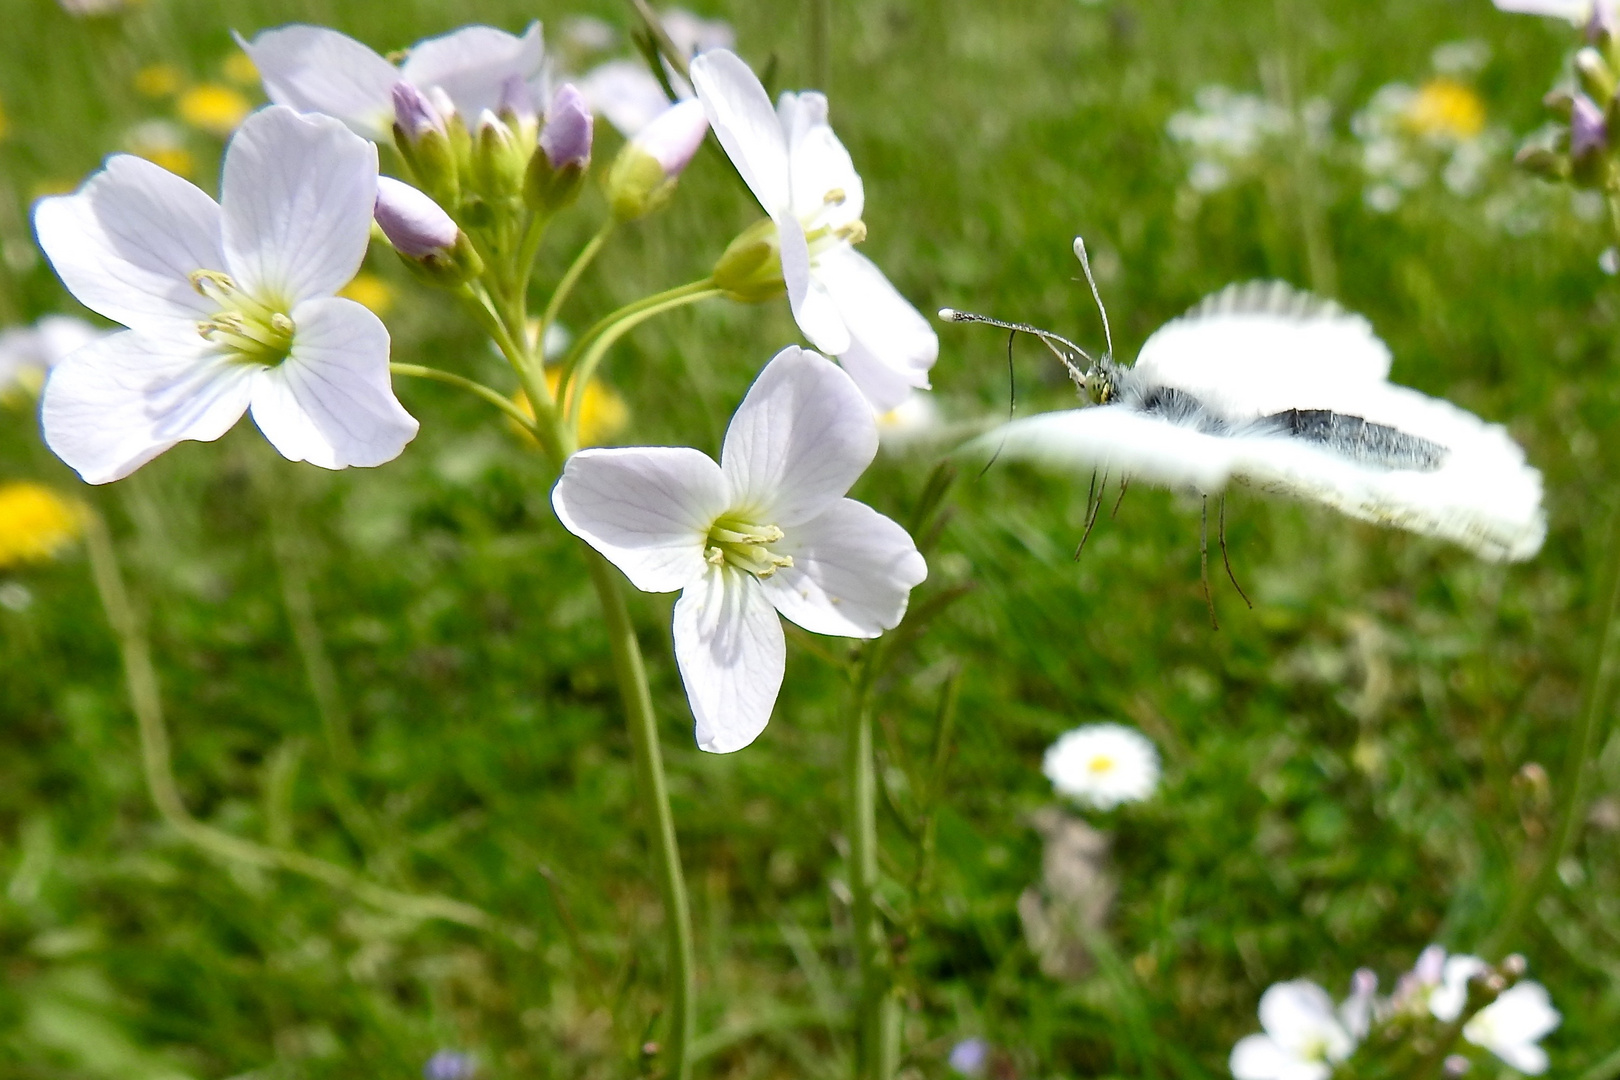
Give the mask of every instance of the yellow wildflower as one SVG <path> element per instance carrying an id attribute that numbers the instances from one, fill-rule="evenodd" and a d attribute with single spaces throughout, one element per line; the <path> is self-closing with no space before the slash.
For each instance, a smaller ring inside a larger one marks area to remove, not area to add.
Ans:
<path id="1" fill-rule="evenodd" d="M 245 86 L 254 87 L 259 84 L 259 74 L 249 55 L 239 50 L 228 55 L 221 66 L 224 74 L 229 81 Z"/>
<path id="2" fill-rule="evenodd" d="M 83 514 L 79 507 L 40 484 L 28 482 L 0 483 L 0 568 L 46 560 L 75 539 L 83 530 Z"/>
<path id="3" fill-rule="evenodd" d="M 579 442 L 582 447 L 603 445 L 626 426 L 629 418 L 628 405 L 613 389 L 597 379 L 593 379 L 585 387 L 580 406 L 579 429 Z M 524 414 L 532 418 L 534 414 L 526 394 L 521 389 L 513 395 L 513 401 Z M 545 374 L 548 390 L 555 396 L 560 378 L 560 368 L 548 367 Z M 529 434 L 518 429 L 527 439 Z"/>
<path id="4" fill-rule="evenodd" d="M 362 271 L 341 290 L 338 295 L 357 302 L 368 308 L 380 317 L 384 315 L 392 308 L 395 298 L 395 288 L 376 275 Z"/>
<path id="5" fill-rule="evenodd" d="M 189 89 L 180 95 L 177 105 L 179 115 L 187 124 L 221 138 L 229 135 L 253 109 L 248 98 L 235 89 L 217 84 L 200 84 Z"/>
<path id="6" fill-rule="evenodd" d="M 182 74 L 175 66 L 167 64 L 154 64 L 142 68 L 134 75 L 133 84 L 136 91 L 143 96 L 150 98 L 162 98 L 171 96 L 178 92 L 183 82 Z"/>
<path id="7" fill-rule="evenodd" d="M 1432 79 L 1421 87 L 1406 110 L 1404 120 L 1409 129 L 1420 135 L 1444 136 L 1460 140 L 1474 138 L 1484 129 L 1486 108 L 1477 93 L 1469 87 L 1453 79 L 1441 76 Z"/>

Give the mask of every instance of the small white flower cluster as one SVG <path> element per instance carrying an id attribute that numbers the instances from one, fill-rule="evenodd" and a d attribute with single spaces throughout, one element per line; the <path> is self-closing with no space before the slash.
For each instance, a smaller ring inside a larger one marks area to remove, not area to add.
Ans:
<path id="1" fill-rule="evenodd" d="M 1046 752 L 1042 768 L 1057 792 L 1096 809 L 1107 810 L 1127 802 L 1141 801 L 1149 798 L 1157 787 L 1160 771 L 1157 752 L 1153 744 L 1135 729 L 1114 723 L 1102 723 L 1083 726 L 1065 733 Z"/>
<path id="2" fill-rule="evenodd" d="M 1280 155 L 1282 142 L 1301 138 L 1308 147 L 1321 147 L 1327 142 L 1332 109 L 1326 99 L 1312 98 L 1296 114 L 1283 105 L 1255 94 L 1242 93 L 1219 84 L 1202 87 L 1195 95 L 1195 107 L 1172 114 L 1166 129 L 1172 140 L 1184 146 L 1191 159 L 1186 185 L 1199 194 L 1214 193 L 1252 175 L 1263 163 L 1270 152 Z"/>
<path id="3" fill-rule="evenodd" d="M 1390 998 L 1376 996 L 1377 976 L 1364 968 L 1353 976 L 1351 994 L 1336 1007 L 1325 989 L 1302 978 L 1273 985 L 1261 996 L 1258 1013 L 1264 1033 L 1247 1036 L 1235 1044 L 1228 1063 L 1235 1080 L 1328 1080 L 1337 1065 L 1350 1058 L 1374 1030 L 1384 1026 L 1449 1025 L 1461 1018 L 1468 1004 L 1470 980 L 1499 978 L 1484 961 L 1471 955 L 1448 955 L 1436 944 L 1423 951 L 1413 969 L 1402 976 Z M 1494 998 L 1465 1021 L 1460 1032 L 1464 1042 L 1490 1053 L 1518 1071 L 1535 1076 L 1545 1071 L 1550 1061 L 1538 1042 L 1562 1021 L 1542 985 L 1521 979 L 1504 988 L 1493 987 Z M 1458 1068 L 1466 1067 L 1467 1057 L 1453 1054 Z"/>

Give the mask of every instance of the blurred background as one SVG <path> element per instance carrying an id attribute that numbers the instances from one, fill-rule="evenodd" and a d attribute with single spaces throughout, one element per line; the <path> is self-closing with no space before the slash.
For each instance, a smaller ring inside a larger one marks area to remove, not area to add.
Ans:
<path id="1" fill-rule="evenodd" d="M 1122 358 L 1203 295 L 1231 281 L 1279 277 L 1367 315 L 1396 355 L 1393 378 L 1508 425 L 1547 478 L 1551 535 L 1537 560 L 1513 568 L 1238 489 L 1225 509 L 1233 565 L 1253 611 L 1214 573 L 1221 630 L 1211 631 L 1199 581 L 1197 500 L 1135 487 L 1076 559 L 1087 485 L 1004 465 L 958 475 L 915 607 L 933 615 L 882 689 L 885 872 L 906 982 L 909 1075 L 946 1078 L 953 1046 L 983 1039 L 972 1076 L 1218 1078 L 1269 982 L 1308 976 L 1340 995 L 1359 965 L 1393 980 L 1431 940 L 1467 952 L 1489 940 L 1546 841 L 1588 652 L 1606 522 L 1620 476 L 1620 298 L 1603 203 L 1513 172 L 1511 161 L 1576 40 L 1567 24 L 1499 13 L 1485 0 L 969 2 L 962 0 L 693 3 L 735 29 L 737 51 L 780 90 L 826 81 L 834 124 L 866 180 L 868 253 L 925 313 L 945 304 L 1033 322 L 1100 349 L 1102 332 L 1069 246 L 1086 236 Z M 456 896 L 507 928 L 490 933 L 362 902 L 317 880 L 209 857 L 160 821 L 145 787 L 117 649 L 79 544 L 36 558 L 22 515 L 0 516 L 0 1078 L 609 1077 L 637 1075 L 661 991 L 662 938 L 605 640 L 576 550 L 550 515 L 546 467 L 480 405 L 431 383 L 398 387 L 423 433 L 388 467 L 333 474 L 279 460 L 246 423 L 216 445 L 183 444 L 123 483 L 89 490 L 41 447 L 31 399 L 16 391 L 0 413 L 0 483 L 35 481 L 104 515 L 153 642 L 182 794 L 196 817 L 235 834 L 309 852 L 396 889 Z M 264 97 L 232 37 L 299 20 L 332 25 L 386 53 L 473 21 L 517 31 L 539 18 L 561 73 L 629 55 L 630 5 L 598 0 L 138 0 L 84 16 L 48 0 L 5 0 L 0 38 L 0 325 L 80 313 L 32 245 L 31 200 L 73 189 L 111 151 L 138 152 L 214 191 L 222 139 Z M 698 753 L 668 645 L 669 597 L 637 596 L 698 926 L 702 1076 L 745 1078 L 842 1076 L 850 986 L 839 776 L 842 642 L 791 635 L 786 688 L 764 737 L 730 757 Z M 1549 1075 L 1608 1080 L 1620 1066 L 1620 750 L 1607 719 L 1578 844 L 1514 941 L 1563 1014 Z M 709 303 L 645 324 L 612 351 L 603 372 L 623 422 L 607 441 L 693 444 L 711 452 L 754 370 L 797 334 L 786 306 Z M 616 305 L 701 276 L 757 209 L 711 142 L 663 213 L 618 233 L 562 316 L 576 330 Z M 1056 735 L 1097 719 L 1132 724 L 1158 744 L 1166 775 L 1155 799 L 1105 814 L 1059 805 L 1039 762 Z M 454 368 L 510 390 L 499 360 L 452 304 L 422 289 L 380 244 L 348 293 L 384 315 L 398 360 Z M 934 396 L 947 439 L 1009 409 L 1005 339 L 988 330 L 942 326 Z M 926 438 L 884 455 L 854 494 L 905 522 L 943 449 Z M 959 693 L 949 779 L 920 831 L 915 766 L 928 758 L 942 693 Z M 1015 350 L 1018 412 L 1067 406 L 1074 391 L 1041 348 Z M 540 277 L 553 282 L 606 212 L 594 188 L 548 238 Z M 306 664 L 314 624 L 330 666 Z M 599 123 L 598 163 L 619 140 Z"/>

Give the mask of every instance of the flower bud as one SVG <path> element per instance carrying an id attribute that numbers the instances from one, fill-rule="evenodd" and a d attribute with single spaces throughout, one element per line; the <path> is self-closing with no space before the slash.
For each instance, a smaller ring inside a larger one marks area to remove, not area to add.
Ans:
<path id="1" fill-rule="evenodd" d="M 503 207 L 513 202 L 521 194 L 524 176 L 534 149 L 534 143 L 524 145 L 517 134 L 494 112 L 486 110 L 480 115 L 473 142 L 471 161 L 471 185 L 478 196 L 492 207 Z"/>
<path id="2" fill-rule="evenodd" d="M 1588 45 L 1577 52 L 1574 62 L 1574 67 L 1582 89 L 1595 101 L 1606 103 L 1614 98 L 1617 85 L 1615 75 L 1600 52 Z"/>
<path id="3" fill-rule="evenodd" d="M 440 203 L 453 209 L 459 204 L 459 172 L 446 114 L 411 84 L 402 81 L 395 84 L 392 94 L 395 111 L 394 133 L 396 146 L 417 182 Z"/>
<path id="4" fill-rule="evenodd" d="M 785 286 L 780 255 L 780 234 L 775 222 L 768 218 L 755 223 L 738 235 L 727 247 L 715 265 L 711 277 L 729 299 L 747 303 L 768 301 L 784 294 Z"/>
<path id="5" fill-rule="evenodd" d="M 632 220 L 661 208 L 671 197 L 678 177 L 692 159 L 707 133 L 708 123 L 701 102 L 689 100 L 673 105 L 644 127 L 620 152 L 609 171 L 607 186 L 609 202 L 615 217 L 622 221 Z"/>
<path id="6" fill-rule="evenodd" d="M 1521 148 L 1515 156 L 1514 162 L 1516 166 L 1530 173 L 1551 181 L 1561 182 L 1570 179 L 1572 166 L 1568 157 L 1547 146 L 1538 144 L 1530 144 Z"/>
<path id="7" fill-rule="evenodd" d="M 581 92 L 571 84 L 564 84 L 556 93 L 548 109 L 544 128 L 539 137 L 540 152 L 531 159 L 526 182 L 526 197 L 533 208 L 548 213 L 562 209 L 576 198 L 590 164 L 595 119 L 589 105 Z"/>
<path id="8" fill-rule="evenodd" d="M 414 187 L 389 177 L 379 177 L 375 214 L 376 221 L 405 263 L 420 277 L 432 284 L 453 288 L 482 273 L 483 264 L 470 240 L 443 209 L 427 195 Z"/>
<path id="9" fill-rule="evenodd" d="M 1579 94 L 1574 97 L 1570 122 L 1570 152 L 1577 160 L 1595 151 L 1601 151 L 1606 147 L 1608 130 L 1604 113 L 1587 95 Z"/>

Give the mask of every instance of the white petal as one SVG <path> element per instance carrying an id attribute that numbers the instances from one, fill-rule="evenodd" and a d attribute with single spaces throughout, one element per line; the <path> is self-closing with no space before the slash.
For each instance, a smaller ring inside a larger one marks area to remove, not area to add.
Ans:
<path id="1" fill-rule="evenodd" d="M 1556 1028 L 1561 1023 L 1561 1015 L 1552 1005 L 1546 989 L 1537 982 L 1521 982 L 1505 991 L 1489 1006 L 1478 1014 L 1486 1020 L 1495 1039 L 1504 1043 L 1535 1042 Z"/>
<path id="2" fill-rule="evenodd" d="M 796 94 L 783 94 L 778 104 L 778 115 L 788 146 L 793 210 L 800 220 L 822 226 L 836 228 L 859 219 L 864 209 L 864 187 L 847 151 L 827 122 L 828 106 L 826 96 L 815 91 Z"/>
<path id="3" fill-rule="evenodd" d="M 1593 0 L 1495 0 L 1495 6 L 1503 12 L 1533 14 L 1564 19 L 1577 25 L 1584 24 L 1591 16 Z"/>
<path id="4" fill-rule="evenodd" d="M 1518 1044 L 1506 1044 L 1486 1047 L 1494 1054 L 1513 1068 L 1528 1075 L 1539 1075 L 1545 1072 L 1549 1066 L 1550 1060 L 1546 1051 L 1539 1046 L 1532 1043 L 1520 1043 Z"/>
<path id="5" fill-rule="evenodd" d="M 926 578 L 927 566 L 909 534 L 900 525 L 862 503 L 845 498 L 819 516 L 792 529 L 772 550 L 795 560 L 792 565 L 761 581 L 769 598 L 783 616 L 813 633 L 869 639 L 897 626 L 906 611 L 910 590 Z"/>
<path id="6" fill-rule="evenodd" d="M 237 41 L 259 70 L 269 100 L 308 113 L 320 113 L 337 118 L 363 137 L 378 141 L 390 140 L 394 115 L 391 92 L 400 75 L 394 66 L 367 46 L 337 31 L 323 27 L 295 24 L 260 33 L 250 43 L 237 34 Z"/>
<path id="7" fill-rule="evenodd" d="M 1240 1040 L 1234 1047 L 1229 1060 L 1229 1068 L 1235 1080 L 1326 1080 L 1331 1074 L 1331 1068 L 1323 1063 L 1306 1061 L 1289 1052 L 1267 1035 L 1250 1035 Z"/>
<path id="8" fill-rule="evenodd" d="M 780 234 L 779 248 L 785 286 L 795 319 L 803 333 L 817 348 L 830 355 L 837 355 L 848 350 L 851 343 L 849 333 L 826 287 L 813 276 L 808 245 L 803 227 L 791 212 L 784 211 L 773 218 Z"/>
<path id="9" fill-rule="evenodd" d="M 1280 1045 L 1292 1051 L 1323 1045 L 1330 1060 L 1338 1060 L 1347 1055 L 1353 1046 L 1337 1017 L 1331 998 L 1321 987 L 1307 980 L 1298 979 L 1273 985 L 1264 992 L 1259 1003 L 1259 1016 L 1263 1029 Z"/>
<path id="10" fill-rule="evenodd" d="M 709 752 L 729 753 L 749 745 L 766 726 L 782 683 L 785 667 L 785 641 L 778 616 L 754 576 L 731 567 L 713 567 L 686 587 L 674 608 L 673 631 L 676 658 L 695 721 L 698 748 Z"/>
<path id="11" fill-rule="evenodd" d="M 657 79 L 642 63 L 624 58 L 607 62 L 592 69 L 576 84 L 594 109 L 627 138 L 634 135 L 669 107 L 669 100 Z"/>
<path id="12" fill-rule="evenodd" d="M 877 454 L 878 438 L 874 416 L 848 375 L 819 354 L 791 346 L 779 352 L 760 373 L 732 419 L 724 440 L 721 462 L 730 493 L 729 508 L 745 517 L 757 514 L 756 523 L 789 529 L 822 514 L 840 500 Z"/>
<path id="13" fill-rule="evenodd" d="M 730 50 L 715 49 L 698 56 L 690 65 L 691 80 L 715 133 L 732 162 L 767 213 L 773 217 L 792 208 L 788 148 L 781 125 L 762 85 L 750 68 Z"/>
<path id="14" fill-rule="evenodd" d="M 938 357 L 938 336 L 927 320 L 901 295 L 873 263 L 846 243 L 821 253 L 812 272 L 813 279 L 825 287 L 852 339 L 851 348 L 839 357 L 876 408 L 886 411 L 903 401 L 911 389 L 929 388 L 928 373 Z"/>
<path id="15" fill-rule="evenodd" d="M 616 565 L 639 590 L 664 593 L 683 588 L 705 572 L 704 547 L 709 528 L 726 507 L 726 487 L 720 468 L 703 452 L 683 447 L 588 448 L 568 458 L 551 500 L 561 523 Z"/>
<path id="16" fill-rule="evenodd" d="M 1468 983 L 1475 976 L 1484 972 L 1487 966 L 1480 958 L 1460 953 L 1446 959 L 1442 970 L 1441 985 L 1434 989 L 1429 999 L 1429 1010 L 1435 1018 L 1448 1023 L 1460 1016 L 1466 1004 Z"/>
<path id="17" fill-rule="evenodd" d="M 327 116 L 303 116 L 282 106 L 272 106 L 249 117 L 234 135 L 226 151 L 222 183 L 223 228 L 227 270 L 249 294 L 284 311 L 307 298 L 333 295 L 354 277 L 366 252 L 377 193 L 377 148 Z"/>
<path id="18" fill-rule="evenodd" d="M 296 327 L 291 355 L 277 368 L 261 370 L 254 380 L 251 406 L 254 420 L 266 437 L 284 457 L 330 469 L 377 466 L 397 457 L 417 432 L 419 423 L 404 410 L 393 393 L 388 364 L 390 342 L 386 328 L 372 312 L 351 300 L 324 297 L 302 303 L 291 313 Z"/>
<path id="19" fill-rule="evenodd" d="M 473 25 L 414 45 L 401 70 L 401 77 L 424 92 L 438 86 L 448 95 L 470 127 L 483 110 L 499 110 L 505 83 L 514 76 L 542 90 L 545 62 L 540 23 L 533 22 L 521 38 L 489 26 Z M 549 100 L 549 94 L 538 93 L 538 101 Z"/>
<path id="20" fill-rule="evenodd" d="M 196 269 L 223 269 L 219 206 L 197 187 L 150 162 L 131 155 L 115 155 L 73 195 L 41 199 L 33 212 L 38 243 L 71 293 L 90 309 L 127 326 L 159 334 L 195 333 L 195 323 L 216 313 L 216 305 L 198 293 L 187 278 Z"/>
<path id="21" fill-rule="evenodd" d="M 202 339 L 176 341 L 126 330 L 85 346 L 60 363 L 51 373 L 43 394 L 42 419 L 46 444 L 88 483 L 101 484 L 122 478 L 182 440 L 213 441 L 234 425 L 246 409 L 254 367 L 218 356 Z"/>

